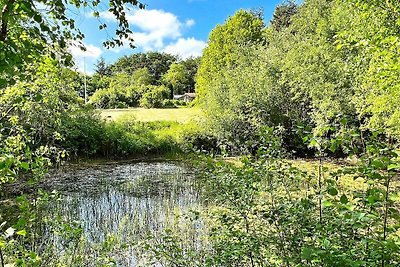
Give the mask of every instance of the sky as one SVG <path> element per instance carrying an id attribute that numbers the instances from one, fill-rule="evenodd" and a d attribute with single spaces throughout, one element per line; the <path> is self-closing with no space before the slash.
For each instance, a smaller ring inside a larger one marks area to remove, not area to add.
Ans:
<path id="1" fill-rule="evenodd" d="M 72 43 L 69 49 L 74 58 L 77 70 L 89 74 L 94 72 L 95 63 L 102 57 L 109 64 L 113 63 L 121 56 L 135 53 L 152 51 L 165 52 L 176 55 L 183 59 L 193 56 L 200 56 L 207 43 L 208 35 L 216 25 L 221 24 L 238 10 L 243 9 L 263 9 L 265 21 L 268 25 L 275 8 L 283 0 L 182 0 L 142 0 L 146 5 L 146 10 L 140 10 L 133 7 L 127 10 L 127 17 L 133 34 L 135 49 L 131 49 L 129 45 L 108 49 L 102 47 L 102 42 L 113 34 L 113 29 L 116 25 L 115 19 L 107 12 L 100 12 L 100 18 L 91 17 L 92 10 L 88 9 L 81 10 L 74 13 L 77 27 L 85 34 L 84 44 L 87 50 L 83 51 Z M 103 23 L 107 23 L 109 32 L 99 30 L 99 20 Z"/>

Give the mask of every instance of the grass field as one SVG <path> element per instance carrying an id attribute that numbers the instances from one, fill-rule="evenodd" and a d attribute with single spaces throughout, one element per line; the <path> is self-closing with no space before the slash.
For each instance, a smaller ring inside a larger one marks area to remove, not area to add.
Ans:
<path id="1" fill-rule="evenodd" d="M 201 109 L 197 108 L 184 108 L 162 109 L 155 109 L 133 108 L 128 109 L 111 109 L 101 110 L 101 116 L 106 119 L 111 120 L 116 120 L 126 118 L 133 117 L 139 121 L 145 121 L 143 122 L 154 121 L 175 121 L 180 123 L 184 123 L 188 122 L 192 120 L 199 120 L 203 115 Z"/>

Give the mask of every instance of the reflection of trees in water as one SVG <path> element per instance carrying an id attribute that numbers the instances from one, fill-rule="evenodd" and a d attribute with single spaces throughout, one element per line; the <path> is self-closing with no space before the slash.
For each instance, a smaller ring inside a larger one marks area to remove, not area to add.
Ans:
<path id="1" fill-rule="evenodd" d="M 67 193 L 63 200 L 51 209 L 68 221 L 80 221 L 88 241 L 93 244 L 106 241 L 107 236 L 114 235 L 118 238 L 118 242 L 129 244 L 123 251 L 116 252 L 118 258 L 123 259 L 122 266 L 135 266 L 135 244 L 151 235 L 157 237 L 157 233 L 173 224 L 176 219 L 176 213 L 181 213 L 193 208 L 198 208 L 200 204 L 198 191 L 194 175 L 186 167 L 168 163 L 156 163 L 147 163 L 118 165 L 104 171 L 98 168 L 90 174 L 90 168 L 78 170 L 72 173 L 64 172 L 63 176 L 70 176 L 69 182 L 82 180 L 87 177 L 83 190 Z M 47 233 L 46 240 L 53 240 L 58 248 L 62 242 L 59 238 Z M 66 183 L 61 188 L 69 187 Z M 87 185 L 90 180 L 91 187 Z M 93 177 L 93 173 L 98 177 Z M 191 240 L 197 238 L 193 236 Z M 75 184 L 76 188 L 80 187 Z"/>

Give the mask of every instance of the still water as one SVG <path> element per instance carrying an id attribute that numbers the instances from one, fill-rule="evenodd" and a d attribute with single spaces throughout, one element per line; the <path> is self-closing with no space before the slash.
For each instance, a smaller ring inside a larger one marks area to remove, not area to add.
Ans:
<path id="1" fill-rule="evenodd" d="M 193 240 L 198 238 L 199 230 L 203 227 L 197 222 L 184 226 L 180 218 L 181 215 L 201 208 L 201 200 L 196 179 L 196 172 L 194 168 L 179 162 L 171 161 L 146 161 L 90 165 L 70 166 L 52 173 L 46 182 L 47 189 L 61 192 L 61 199 L 48 207 L 50 222 L 44 226 L 45 240 L 43 247 L 55 247 L 54 253 L 60 258 L 67 257 L 67 251 L 73 249 L 78 250 L 89 258 L 93 257 L 86 265 L 98 257 L 99 249 L 106 242 L 111 243 L 113 247 L 108 249 L 107 254 L 116 261 L 117 266 L 137 266 L 144 252 L 137 247 L 139 243 L 150 238 L 156 238 L 168 228 L 174 228 L 186 235 L 188 240 L 192 240 L 193 244 L 198 242 Z M 56 220 L 75 223 L 82 232 L 82 237 L 76 240 L 71 233 L 67 234 L 65 229 L 54 229 L 51 225 L 51 220 Z"/>

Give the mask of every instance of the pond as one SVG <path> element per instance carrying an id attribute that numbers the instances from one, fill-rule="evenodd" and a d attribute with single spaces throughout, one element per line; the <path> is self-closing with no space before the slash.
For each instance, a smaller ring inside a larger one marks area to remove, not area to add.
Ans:
<path id="1" fill-rule="evenodd" d="M 201 197 L 195 169 L 185 164 L 175 161 L 147 161 L 86 165 L 72 165 L 52 173 L 43 186 L 49 191 L 56 190 L 62 194 L 58 201 L 51 201 L 44 214 L 48 218 L 48 222 L 43 225 L 41 230 L 42 240 L 40 246 L 45 254 L 51 254 L 56 257 L 49 257 L 47 264 L 52 265 L 61 259 L 73 261 L 78 256 L 82 258 L 82 266 L 95 266 L 102 253 L 114 259 L 117 265 L 131 267 L 141 265 L 146 266 L 146 259 L 148 252 L 143 250 L 143 242 L 161 242 L 166 229 L 174 229 L 180 235 L 184 235 L 188 245 L 197 246 L 201 242 L 200 237 L 203 226 L 201 222 L 185 220 L 182 215 L 201 208 Z"/>

